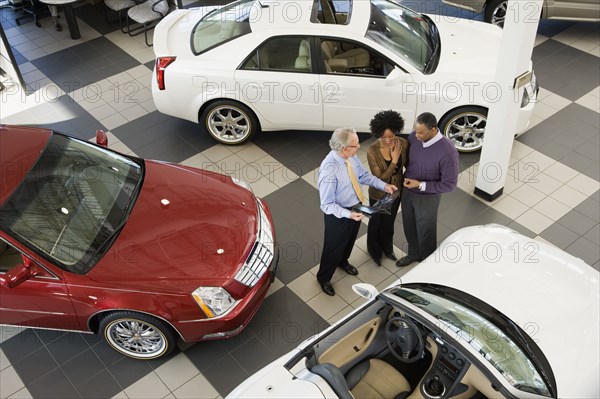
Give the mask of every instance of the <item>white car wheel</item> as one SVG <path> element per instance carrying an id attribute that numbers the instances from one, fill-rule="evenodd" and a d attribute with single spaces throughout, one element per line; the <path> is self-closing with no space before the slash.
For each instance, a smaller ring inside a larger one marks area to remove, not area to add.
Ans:
<path id="1" fill-rule="evenodd" d="M 200 120 L 210 135 L 216 140 L 224 144 L 234 145 L 243 143 L 247 141 L 255 134 L 258 129 L 258 124 L 252 111 L 242 104 L 232 101 L 224 100 L 212 103 L 202 113 Z"/>
<path id="2" fill-rule="evenodd" d="M 485 129 L 487 124 L 487 110 L 479 107 L 465 107 L 454 111 L 447 115 L 438 123 L 442 134 L 452 141 L 459 152 L 473 152 L 482 149 Z"/>

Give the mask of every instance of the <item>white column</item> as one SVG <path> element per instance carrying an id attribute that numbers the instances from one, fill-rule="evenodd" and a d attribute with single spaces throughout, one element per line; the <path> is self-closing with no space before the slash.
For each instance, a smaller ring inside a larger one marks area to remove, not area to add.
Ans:
<path id="1" fill-rule="evenodd" d="M 514 135 L 517 129 L 518 115 L 524 90 L 524 87 L 515 87 L 516 78 L 529 70 L 531 57 L 542 8 L 543 0 L 508 0 L 507 10 L 495 75 L 495 81 L 503 91 L 499 101 L 490 106 L 475 187 L 475 194 L 486 200 L 491 201 L 501 195 L 505 184 Z"/>

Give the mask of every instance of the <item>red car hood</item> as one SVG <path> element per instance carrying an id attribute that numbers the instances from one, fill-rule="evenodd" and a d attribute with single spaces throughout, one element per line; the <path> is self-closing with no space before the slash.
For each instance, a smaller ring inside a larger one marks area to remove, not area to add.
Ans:
<path id="1" fill-rule="evenodd" d="M 256 239 L 257 223 L 257 200 L 251 192 L 233 183 L 229 177 L 211 172 L 183 166 L 146 160 L 146 172 L 140 193 L 125 227 L 111 248 L 86 276 L 93 280 L 143 289 L 191 292 L 200 285 L 209 286 L 221 286 L 233 277 L 246 259 Z"/>

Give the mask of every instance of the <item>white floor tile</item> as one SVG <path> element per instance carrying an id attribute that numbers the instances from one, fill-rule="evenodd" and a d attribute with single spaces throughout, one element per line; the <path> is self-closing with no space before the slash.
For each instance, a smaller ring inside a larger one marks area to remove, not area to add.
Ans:
<path id="1" fill-rule="evenodd" d="M 313 298 L 322 291 L 320 286 L 314 275 L 310 272 L 306 272 L 297 278 L 293 281 L 287 284 L 288 289 L 289 288 L 299 297 L 305 302 Z"/>
<path id="2" fill-rule="evenodd" d="M 199 371 L 184 353 L 180 353 L 156 369 L 155 372 L 165 385 L 172 391 L 174 391 L 189 381 L 200 373 Z"/>
<path id="3" fill-rule="evenodd" d="M 155 372 L 151 372 L 125 389 L 124 391 L 129 398 L 161 399 L 162 398 L 170 393 L 170 391 L 157 375 Z"/>
<path id="4" fill-rule="evenodd" d="M 338 313 L 348 305 L 344 300 L 337 295 L 333 296 L 329 296 L 323 292 L 321 292 L 306 303 L 322 317 L 327 320 Z M 334 282 L 333 286 L 335 290 L 338 284 Z"/>
<path id="5" fill-rule="evenodd" d="M 514 219 L 518 217 L 527 211 L 530 208 L 524 204 L 513 197 L 509 195 L 503 195 L 497 203 L 492 206 L 492 208 L 500 212 L 509 218 Z"/>
<path id="6" fill-rule="evenodd" d="M 176 398 L 181 399 L 211 399 L 218 398 L 219 394 L 206 378 L 201 374 L 199 374 L 174 392 L 173 393 Z"/>
<path id="7" fill-rule="evenodd" d="M 597 181 L 585 175 L 580 173 L 566 183 L 566 185 L 586 195 L 586 196 L 590 196 L 600 189 L 600 182 Z"/>
<path id="8" fill-rule="evenodd" d="M 6 398 L 14 394 L 20 390 L 25 386 L 16 372 L 12 366 L 10 366 L 0 371 L 0 398 Z"/>
<path id="9" fill-rule="evenodd" d="M 578 205 L 586 199 L 587 197 L 579 191 L 572 188 L 566 185 L 563 185 L 557 190 L 553 193 L 550 196 L 560 202 L 572 208 L 576 207 Z"/>
<path id="10" fill-rule="evenodd" d="M 533 207 L 539 202 L 547 196 L 545 194 L 533 188 L 526 184 L 524 184 L 515 190 L 510 194 L 511 196 L 529 207 Z"/>
<path id="11" fill-rule="evenodd" d="M 541 233 L 543 231 L 547 228 L 554 223 L 554 221 L 538 212 L 534 209 L 530 209 L 520 216 L 515 220 L 523 226 L 537 234 Z"/>
<path id="12" fill-rule="evenodd" d="M 579 174 L 579 172 L 561 163 L 557 162 L 544 169 L 544 173 L 559 181 L 563 183 L 567 183 L 568 181 L 572 179 Z"/>
<path id="13" fill-rule="evenodd" d="M 536 205 L 535 210 L 554 221 L 558 221 L 562 217 L 568 213 L 572 209 L 570 207 L 559 202 L 551 197 L 547 197 Z"/>
<path id="14" fill-rule="evenodd" d="M 10 396 L 8 399 L 32 399 L 32 397 L 30 393 L 27 388 L 22 388 L 22 389 Z"/>

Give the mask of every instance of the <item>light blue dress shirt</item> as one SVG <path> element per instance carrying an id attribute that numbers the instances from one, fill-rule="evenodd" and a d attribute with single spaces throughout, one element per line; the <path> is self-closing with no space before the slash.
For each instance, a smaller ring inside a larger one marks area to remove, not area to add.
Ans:
<path id="1" fill-rule="evenodd" d="M 339 218 L 350 218 L 351 211 L 346 208 L 356 205 L 360 202 L 350 180 L 344 158 L 334 151 L 330 151 L 321 164 L 319 169 L 318 180 L 318 186 L 320 197 L 320 208 L 326 214 L 331 214 Z M 383 191 L 385 187 L 386 183 L 373 175 L 365 169 L 357 156 L 349 157 L 351 165 L 359 183 L 371 186 Z"/>

